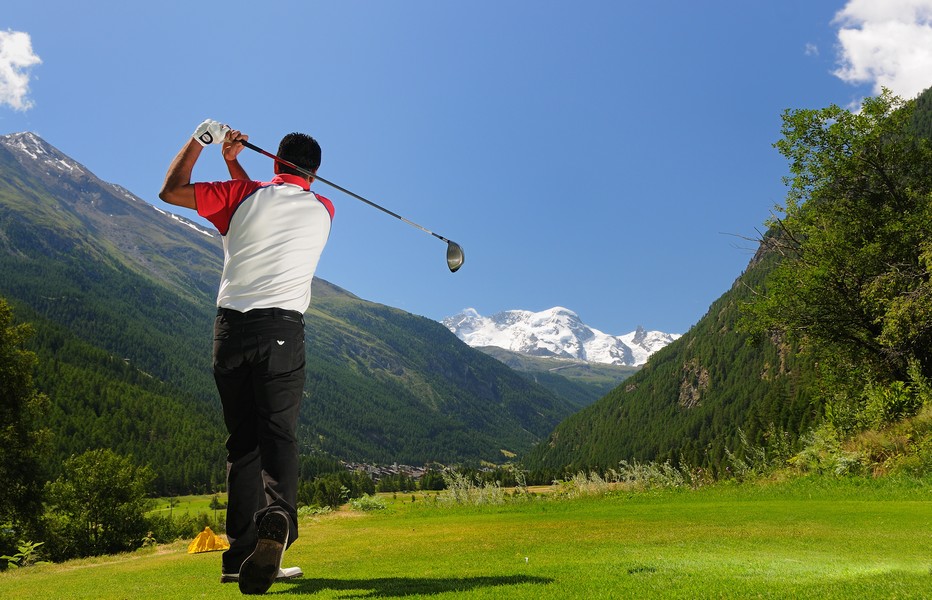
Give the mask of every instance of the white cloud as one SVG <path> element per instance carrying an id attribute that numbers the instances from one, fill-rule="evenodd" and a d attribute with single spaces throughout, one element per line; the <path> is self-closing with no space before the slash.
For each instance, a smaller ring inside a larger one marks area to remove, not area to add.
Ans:
<path id="1" fill-rule="evenodd" d="M 0 105 L 7 104 L 16 110 L 25 111 L 32 107 L 32 103 L 27 97 L 29 89 L 29 77 L 28 68 L 41 63 L 41 59 L 33 52 L 29 34 L 9 30 L 0 32 Z"/>
<path id="2" fill-rule="evenodd" d="M 844 81 L 853 84 L 872 84 L 874 93 L 879 93 L 882 87 L 888 88 L 898 95 L 910 98 L 932 86 L 932 0 L 849 0 L 845 7 L 836 14 L 834 23 L 839 25 L 839 68 L 833 73 Z"/>

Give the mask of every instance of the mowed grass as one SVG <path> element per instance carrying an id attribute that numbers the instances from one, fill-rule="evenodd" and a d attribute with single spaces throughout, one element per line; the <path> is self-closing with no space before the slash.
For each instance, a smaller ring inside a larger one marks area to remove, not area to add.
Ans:
<path id="1" fill-rule="evenodd" d="M 223 516 L 224 510 L 213 511 L 210 507 L 214 495 L 187 495 L 169 498 L 164 496 L 153 500 L 152 508 L 149 514 L 166 516 L 171 515 L 175 517 L 182 515 L 196 515 L 204 513 L 212 515 L 216 514 Z M 227 500 L 226 493 L 216 495 L 218 500 L 225 507 Z M 173 500 L 174 506 L 170 505 Z"/>
<path id="2" fill-rule="evenodd" d="M 572 500 L 538 499 L 495 507 L 432 507 L 422 499 L 400 494 L 386 510 L 366 513 L 344 511 L 302 520 L 300 538 L 286 555 L 286 566 L 302 566 L 305 578 L 273 585 L 268 595 L 325 598 L 840 598 L 932 598 L 932 486 L 918 482 L 804 480 L 768 485 L 722 485 L 697 491 L 622 493 Z M 0 598 L 232 598 L 240 595 L 236 585 L 219 585 L 220 553 L 186 555 L 184 542 L 146 552 L 23 569 L 0 574 Z"/>

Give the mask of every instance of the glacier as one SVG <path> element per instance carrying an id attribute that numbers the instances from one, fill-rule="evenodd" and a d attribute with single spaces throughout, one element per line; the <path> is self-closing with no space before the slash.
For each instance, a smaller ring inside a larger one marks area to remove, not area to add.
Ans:
<path id="1" fill-rule="evenodd" d="M 575 312 L 563 307 L 554 307 L 545 311 L 510 310 L 497 313 L 486 318 L 473 308 L 466 308 L 458 314 L 443 319 L 441 323 L 471 347 L 493 346 L 516 352 L 539 356 L 579 360 L 587 362 L 631 366 L 643 366 L 652 354 L 679 338 L 680 334 L 649 331 L 640 326 L 635 331 L 622 335 L 610 335 L 586 325 Z"/>

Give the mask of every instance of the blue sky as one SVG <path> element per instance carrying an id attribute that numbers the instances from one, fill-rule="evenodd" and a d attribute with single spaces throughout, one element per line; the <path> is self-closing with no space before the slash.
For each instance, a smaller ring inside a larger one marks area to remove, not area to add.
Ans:
<path id="1" fill-rule="evenodd" d="M 644 327 L 677 333 L 686 332 L 744 270 L 754 249 L 753 239 L 785 193 L 786 162 L 772 147 L 779 134 L 784 109 L 852 106 L 884 85 L 909 98 L 932 84 L 932 0 L 812 0 L 631 2 L 627 1 L 329 1 L 225 2 L 58 2 L 9 0 L 0 15 L 0 134 L 32 130 L 106 180 L 119 184 L 154 204 L 168 163 L 200 121 L 212 117 L 247 132 L 255 144 L 274 151 L 282 134 L 298 130 L 313 134 L 324 148 L 320 174 L 458 242 L 466 251 L 466 265 L 454 275 L 446 269 L 444 243 L 322 185 L 314 187 L 337 204 L 336 221 L 317 274 L 364 298 L 438 320 L 471 306 L 484 315 L 511 309 L 570 308 L 592 327 L 616 335 Z M 195 179 L 220 180 L 227 176 L 216 147 L 196 166 Z M 242 161 L 253 178 L 268 179 L 272 162 L 251 152 Z"/>

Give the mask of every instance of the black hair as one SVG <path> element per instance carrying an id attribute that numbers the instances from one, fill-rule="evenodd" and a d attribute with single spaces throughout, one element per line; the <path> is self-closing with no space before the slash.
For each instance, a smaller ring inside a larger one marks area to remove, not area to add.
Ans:
<path id="1" fill-rule="evenodd" d="M 312 137 L 306 134 L 295 132 L 283 137 L 279 146 L 278 153 L 279 157 L 305 169 L 315 172 L 321 163 L 321 149 L 317 141 Z M 279 172 L 302 176 L 305 176 L 289 166 L 279 163 Z"/>

